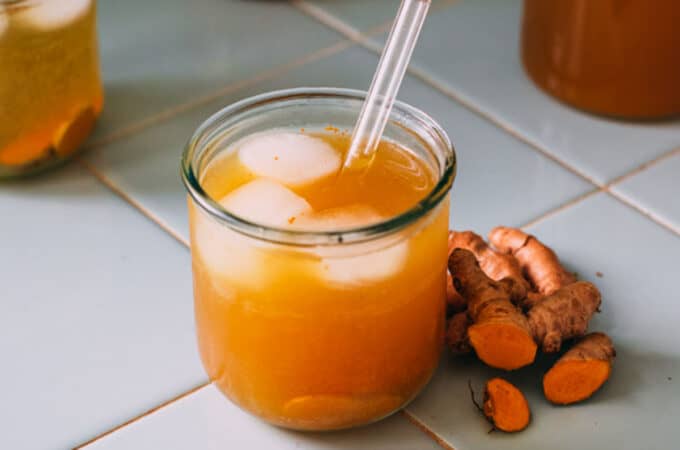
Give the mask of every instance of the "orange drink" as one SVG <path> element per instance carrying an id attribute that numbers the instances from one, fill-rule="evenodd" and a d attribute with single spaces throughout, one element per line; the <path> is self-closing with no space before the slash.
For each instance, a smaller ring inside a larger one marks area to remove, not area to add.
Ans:
<path id="1" fill-rule="evenodd" d="M 550 0 L 525 0 L 521 40 L 522 60 L 531 79 L 542 89 L 562 101 L 587 111 L 615 117 L 637 119 L 652 119 L 680 114 L 680 11 L 680 3 L 676 0 Z"/>
<path id="2" fill-rule="evenodd" d="M 455 167 L 453 151 L 444 133 L 429 117 L 405 105 L 398 105 L 371 167 L 363 175 L 339 173 L 342 158 L 349 145 L 349 135 L 324 124 L 330 122 L 342 128 L 352 123 L 361 103 L 361 93 L 339 90 L 296 90 L 269 94 L 236 104 L 210 119 L 191 140 L 184 155 L 183 175 L 190 194 L 189 205 L 197 334 L 202 361 L 211 379 L 235 404 L 272 423 L 291 428 L 317 430 L 344 428 L 375 421 L 403 407 L 426 385 L 438 362 L 443 339 L 449 195 Z"/>
<path id="3" fill-rule="evenodd" d="M 95 7 L 94 0 L 0 0 L 0 177 L 24 175 L 55 165 L 74 153 L 89 134 L 102 108 L 103 100 L 97 50 Z"/>

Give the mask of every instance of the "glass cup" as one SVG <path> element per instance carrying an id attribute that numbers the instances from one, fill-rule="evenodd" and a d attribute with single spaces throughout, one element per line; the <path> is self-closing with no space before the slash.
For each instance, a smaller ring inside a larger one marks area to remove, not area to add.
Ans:
<path id="1" fill-rule="evenodd" d="M 255 133 L 275 129 L 321 129 L 328 125 L 351 130 L 366 93 L 340 89 L 302 89 L 272 92 L 244 100 L 217 112 L 196 131 L 183 153 L 182 176 L 188 192 L 196 323 L 200 353 L 206 371 L 222 392 L 240 407 L 274 424 L 294 429 L 325 430 L 352 427 L 378 420 L 402 408 L 426 385 L 438 363 L 444 333 L 449 190 L 455 176 L 455 153 L 443 129 L 421 111 L 398 102 L 383 136 L 416 154 L 436 175 L 436 185 L 424 198 L 407 211 L 376 224 L 352 229 L 299 231 L 254 224 L 225 210 L 205 193 L 201 183 L 212 162 L 231 151 L 235 142 Z M 378 271 L 401 256 L 404 262 L 387 278 L 376 281 L 365 278 L 365 268 Z"/>
<path id="2" fill-rule="evenodd" d="M 73 155 L 91 131 L 102 108 L 103 100 L 97 49 L 95 0 L 0 0 L 0 178 L 26 175 L 54 166 Z"/>
<path id="3" fill-rule="evenodd" d="M 521 39 L 522 59 L 529 76 L 543 90 L 564 102 L 590 112 L 619 118 L 642 119 L 663 118 L 680 114 L 680 1 L 671 0 L 525 0 Z"/>

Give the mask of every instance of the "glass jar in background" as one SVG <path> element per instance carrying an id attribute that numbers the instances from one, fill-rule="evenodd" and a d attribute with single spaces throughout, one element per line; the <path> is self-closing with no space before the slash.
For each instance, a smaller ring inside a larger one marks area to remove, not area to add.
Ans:
<path id="1" fill-rule="evenodd" d="M 528 73 L 536 84 L 551 95 L 578 108 L 595 113 L 619 118 L 642 119 L 661 118 L 680 114 L 680 2 L 675 0 L 525 0 L 521 42 L 522 59 Z"/>
<path id="2" fill-rule="evenodd" d="M 397 102 L 383 138 L 407 150 L 411 156 L 388 160 L 392 170 L 414 177 L 417 194 L 417 204 L 408 203 L 408 210 L 362 227 L 333 224 L 304 230 L 274 227 L 246 220 L 221 207 L 222 196 L 258 182 L 239 165 L 231 165 L 240 142 L 257 134 L 281 129 L 336 139 L 323 130 L 351 129 L 364 99 L 364 93 L 339 89 L 298 89 L 261 95 L 227 107 L 204 123 L 190 140 L 182 159 L 182 176 L 189 193 L 189 213 L 196 323 L 200 355 L 207 373 L 224 394 L 242 408 L 274 424 L 295 429 L 322 430 L 352 427 L 379 420 L 404 406 L 426 385 L 437 365 L 443 344 L 449 196 L 456 168 L 453 149 L 443 130 L 424 113 Z M 336 186 L 332 191 L 307 185 L 305 198 L 317 206 L 325 196 L 344 191 Z M 395 202 L 395 185 L 377 185 L 372 195 L 384 202 Z M 279 194 L 249 201 L 257 209 L 275 209 Z"/>
<path id="3" fill-rule="evenodd" d="M 95 0 L 0 0 L 0 178 L 19 176 L 37 172 L 56 165 L 73 155 L 90 133 L 103 106 L 103 98 L 97 48 Z"/>

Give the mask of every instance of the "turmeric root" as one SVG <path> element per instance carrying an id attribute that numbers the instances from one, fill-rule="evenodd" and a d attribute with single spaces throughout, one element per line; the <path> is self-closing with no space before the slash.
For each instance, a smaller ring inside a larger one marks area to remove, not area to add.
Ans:
<path id="1" fill-rule="evenodd" d="M 458 293 L 453 285 L 453 279 L 449 270 L 447 268 L 447 282 L 446 291 L 447 311 L 450 311 L 454 314 L 465 310 L 467 306 L 465 299 Z M 452 238 L 452 231 L 449 231 L 448 240 L 448 256 L 450 256 L 455 247 Z"/>
<path id="2" fill-rule="evenodd" d="M 490 366 L 507 370 L 517 369 L 533 362 L 536 352 L 537 346 L 533 339 L 527 318 L 510 302 L 510 295 L 514 282 L 510 277 L 497 282 L 489 278 L 481 269 L 475 257 L 469 250 L 455 249 L 449 259 L 449 269 L 452 274 L 455 288 L 466 299 L 468 307 L 467 312 L 472 323 L 467 332 L 470 343 L 479 358 Z"/>
<path id="3" fill-rule="evenodd" d="M 527 234 L 518 229 L 500 226 L 493 229 L 489 234 L 488 238 L 492 245 L 502 253 L 511 254 L 518 260 L 520 266 L 540 295 L 529 294 L 523 307 L 529 309 L 543 296 L 550 295 L 562 287 L 574 282 L 576 279 L 573 274 L 564 269 L 553 251 L 533 236 Z"/>
<path id="4" fill-rule="evenodd" d="M 451 252 L 453 248 L 462 248 L 471 251 L 475 256 L 481 268 L 487 276 L 496 281 L 506 278 L 511 278 L 516 282 L 513 286 L 515 290 L 511 294 L 511 299 L 515 302 L 525 298 L 530 288 L 529 284 L 522 274 L 522 270 L 517 260 L 514 256 L 508 254 L 500 253 L 494 250 L 478 235 L 471 231 L 461 231 L 463 232 L 449 231 L 449 251 Z"/>
<path id="5" fill-rule="evenodd" d="M 494 428 L 507 432 L 516 432 L 525 429 L 529 424 L 531 415 L 528 403 L 521 391 L 509 382 L 501 378 L 493 378 L 486 383 L 484 394 L 483 412 L 487 419 L 493 424 Z"/>
<path id="6" fill-rule="evenodd" d="M 446 336 L 446 341 L 449 348 L 454 355 L 462 355 L 470 353 L 472 349 L 469 342 L 467 334 L 467 330 L 470 324 L 469 318 L 466 312 L 459 312 L 451 317 L 448 322 Z"/>
<path id="7" fill-rule="evenodd" d="M 545 397 L 552 403 L 567 405 L 587 399 L 604 384 L 610 375 L 612 363 L 616 353 L 611 339 L 603 333 L 595 332 L 587 335 L 574 345 L 568 352 L 564 354 L 546 374 L 543 379 L 543 388 Z"/>
<path id="8" fill-rule="evenodd" d="M 559 351 L 563 341 L 571 338 L 583 336 L 586 332 L 588 323 L 592 316 L 599 308 L 601 301 L 601 296 L 597 288 L 591 282 L 579 281 L 568 285 L 541 300 L 528 312 L 528 321 L 534 337 L 545 353 L 553 353 Z"/>

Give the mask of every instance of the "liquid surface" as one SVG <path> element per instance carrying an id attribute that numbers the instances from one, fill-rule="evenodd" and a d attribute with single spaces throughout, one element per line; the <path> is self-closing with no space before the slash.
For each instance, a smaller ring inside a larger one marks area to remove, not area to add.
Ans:
<path id="1" fill-rule="evenodd" d="M 228 230 L 190 202 L 190 212 L 196 315 L 199 345 L 204 367 L 220 389 L 241 407 L 275 424 L 300 429 L 329 429 L 344 428 L 378 420 L 405 405 L 426 383 L 437 364 L 443 339 L 446 244 L 448 224 L 448 199 L 421 221 L 394 236 L 366 244 L 306 249 L 262 243 Z M 426 164 L 411 153 L 391 143 L 382 142 L 370 171 L 362 177 L 337 178 L 334 173 L 293 188 L 285 193 L 272 181 L 259 179 L 241 163 L 236 153 L 211 164 L 202 181 L 203 188 L 216 200 L 242 209 L 241 197 L 260 195 L 278 199 L 278 206 L 264 200 L 265 208 L 253 208 L 247 213 L 277 222 L 282 226 L 324 229 L 362 225 L 401 213 L 426 196 L 435 184 L 435 176 Z M 341 133 L 316 134 L 338 154 L 338 162 L 348 145 L 348 136 Z M 283 220 L 274 213 L 283 203 L 290 206 L 292 221 Z"/>
<path id="2" fill-rule="evenodd" d="M 680 114 L 680 27 L 680 3 L 676 0 L 525 0 L 522 39 L 523 61 L 531 77 L 539 86 L 553 95 L 575 106 L 597 113 L 620 117 L 649 118 Z"/>
<path id="3" fill-rule="evenodd" d="M 26 5 L 17 4 L 0 8 L 0 113 L 0 175 L 19 175 L 51 164 L 72 154 L 87 136 L 102 108 L 103 101 L 98 61 L 95 22 L 95 4 L 89 0 L 41 1 Z"/>
<path id="4" fill-rule="evenodd" d="M 368 205 L 386 217 L 391 217 L 404 212 L 426 196 L 433 188 L 436 181 L 433 173 L 418 157 L 388 141 L 383 141 L 379 145 L 373 165 L 363 174 L 349 173 L 340 177 L 336 176 L 337 170 L 330 175 L 302 186 L 295 186 L 291 189 L 307 200 L 316 211 L 359 204 Z M 237 153 L 214 161 L 206 173 L 201 184 L 210 197 L 218 201 L 239 186 L 259 177 L 241 164 Z M 349 134 L 338 131 L 325 133 L 317 132 L 307 134 L 321 139 L 330 145 L 339 156 L 338 162 L 342 160 L 349 144 Z"/>

